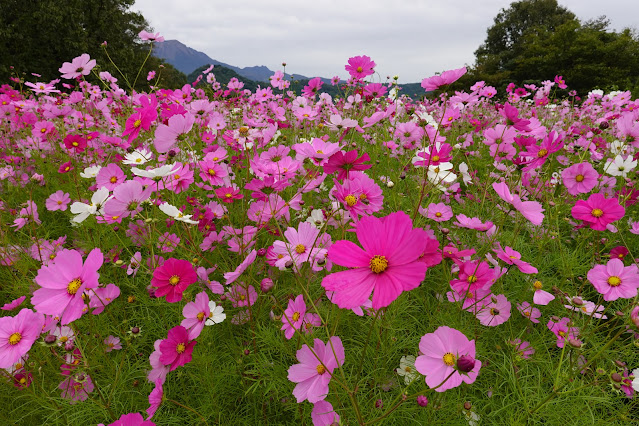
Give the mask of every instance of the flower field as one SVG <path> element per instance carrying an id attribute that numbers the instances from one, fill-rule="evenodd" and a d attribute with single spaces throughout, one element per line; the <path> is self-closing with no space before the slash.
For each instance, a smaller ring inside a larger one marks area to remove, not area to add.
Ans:
<path id="1" fill-rule="evenodd" d="M 312 79 L 299 95 L 291 91 L 283 69 L 272 76 L 270 86 L 251 92 L 235 79 L 223 88 L 209 67 L 196 83 L 172 90 L 156 88 L 162 72 L 148 74 L 149 90 L 143 94 L 124 90 L 124 78 L 100 71 L 86 53 L 60 66 L 61 82 L 15 82 L 0 87 L 0 319 L 3 424 L 46 425 L 381 424 L 626 424 L 639 420 L 635 392 L 639 390 L 639 178 L 639 102 L 626 92 L 576 94 L 560 75 L 539 85 L 509 86 L 505 94 L 481 82 L 449 96 L 444 90 L 467 71 L 464 67 L 424 79 L 425 101 L 402 97 L 394 78 L 380 84 L 372 58 L 356 55 L 345 64 L 350 80 L 332 79 L 343 95 L 334 98 L 321 92 L 322 79 Z"/>

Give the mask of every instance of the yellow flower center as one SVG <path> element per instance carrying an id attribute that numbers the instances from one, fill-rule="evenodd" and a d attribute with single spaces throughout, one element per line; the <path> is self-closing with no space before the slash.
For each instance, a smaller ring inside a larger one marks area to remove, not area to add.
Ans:
<path id="1" fill-rule="evenodd" d="M 318 364 L 320 365 L 317 365 L 316 370 L 319 375 L 323 375 L 326 371 L 326 369 L 322 364 Z"/>
<path id="2" fill-rule="evenodd" d="M 110 178 L 110 183 L 114 183 L 113 184 L 117 182 L 117 178 L 118 177 L 114 176 Z"/>
<path id="3" fill-rule="evenodd" d="M 46 128 L 41 128 L 41 133 L 44 133 L 42 134 L 46 133 Z"/>
<path id="4" fill-rule="evenodd" d="M 596 217 L 597 218 L 601 217 L 603 215 L 603 211 L 600 209 L 596 208 L 591 211 L 592 216 Z"/>
<path id="5" fill-rule="evenodd" d="M 490 309 L 490 314 L 494 316 L 498 314 L 498 311 L 493 308 Z"/>
<path id="6" fill-rule="evenodd" d="M 79 146 L 78 142 L 74 141 L 73 143 L 72 141 L 72 146 L 76 147 Z"/>
<path id="7" fill-rule="evenodd" d="M 292 317 L 293 321 L 298 321 L 300 317 L 300 313 L 298 312 L 294 312 L 293 316 Z"/>
<path id="8" fill-rule="evenodd" d="M 383 272 L 387 269 L 388 265 L 388 262 L 385 256 L 377 255 L 375 255 L 370 261 L 369 265 L 372 272 L 378 274 Z"/>
<path id="9" fill-rule="evenodd" d="M 180 277 L 176 275 L 174 275 L 170 277 L 169 282 L 170 285 L 175 286 L 180 282 Z"/>
<path id="10" fill-rule="evenodd" d="M 359 74 L 360 73 L 364 70 L 363 69 L 360 65 L 359 68 L 358 66 L 356 70 Z"/>
<path id="11" fill-rule="evenodd" d="M 182 354 L 186 349 L 186 347 L 184 343 L 179 343 L 176 347 L 176 351 L 178 354 Z"/>
<path id="12" fill-rule="evenodd" d="M 533 287 L 537 290 L 538 290 L 542 289 L 543 285 L 542 285 L 541 281 L 536 281 L 533 283 Z"/>
<path id="13" fill-rule="evenodd" d="M 137 120 L 135 120 L 134 125 L 135 128 L 138 128 L 141 124 L 141 120 L 139 119 Z"/>
<path id="14" fill-rule="evenodd" d="M 196 317 L 197 317 L 198 321 L 203 321 L 203 320 L 205 317 L 205 313 L 203 312 L 199 312 Z"/>
<path id="15" fill-rule="evenodd" d="M 467 282 L 471 284 L 477 282 L 478 278 L 474 275 L 470 275 L 467 279 Z"/>
<path id="16" fill-rule="evenodd" d="M 610 276 L 607 281 L 607 282 L 610 286 L 615 287 L 619 286 L 621 283 L 621 279 L 617 276 Z"/>
<path id="17" fill-rule="evenodd" d="M 208 171 L 209 175 L 214 176 L 215 176 L 216 173 L 214 169 L 209 169 Z"/>
<path id="18" fill-rule="evenodd" d="M 357 198 L 355 196 L 351 195 L 347 195 L 345 198 L 345 200 L 347 204 L 349 207 L 353 207 L 357 202 Z"/>
<path id="19" fill-rule="evenodd" d="M 440 160 L 440 157 L 438 155 L 434 155 L 431 159 L 432 161 L 436 162 Z"/>
<path id="20" fill-rule="evenodd" d="M 455 355 L 449 352 L 448 352 L 444 354 L 443 359 L 444 363 L 448 366 L 453 366 L 456 360 Z"/>
<path id="21" fill-rule="evenodd" d="M 541 158 L 542 157 L 546 156 L 548 153 L 549 152 L 545 149 L 541 149 L 540 151 L 539 149 L 537 156 Z"/>
<path id="22" fill-rule="evenodd" d="M 230 193 L 226 193 L 225 196 L 227 198 L 232 198 L 232 194 Z"/>
<path id="23" fill-rule="evenodd" d="M 82 280 L 79 278 L 77 278 L 68 283 L 67 290 L 68 294 L 73 295 L 77 293 L 82 284 Z"/>
<path id="24" fill-rule="evenodd" d="M 9 341 L 9 344 L 13 346 L 14 345 L 18 344 L 22 338 L 21 334 L 16 332 L 16 333 L 11 334 L 8 341 Z"/>
<path id="25" fill-rule="evenodd" d="M 436 215 L 434 216 L 438 217 L 442 217 L 442 213 L 440 212 L 438 212 L 434 214 Z"/>
<path id="26" fill-rule="evenodd" d="M 578 182 L 582 182 L 584 180 L 584 176 L 580 174 L 575 177 L 575 180 Z"/>
<path id="27" fill-rule="evenodd" d="M 406 373 L 410 373 L 412 372 L 412 368 L 410 366 L 406 366 L 404 369 L 404 370 Z"/>
<path id="28" fill-rule="evenodd" d="M 302 254 L 306 251 L 306 247 L 304 245 L 300 244 L 298 244 L 297 246 L 296 244 L 295 250 L 298 254 Z"/>

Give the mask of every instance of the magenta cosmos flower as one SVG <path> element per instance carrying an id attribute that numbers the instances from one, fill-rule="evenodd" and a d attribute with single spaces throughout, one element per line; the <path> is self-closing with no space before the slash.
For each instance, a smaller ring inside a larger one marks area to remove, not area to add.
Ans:
<path id="1" fill-rule="evenodd" d="M 413 227 L 411 218 L 405 212 L 399 211 L 382 218 L 370 217 L 363 217 L 356 228 L 356 235 L 363 249 L 352 242 L 344 240 L 335 242 L 328 250 L 328 259 L 338 265 L 348 267 L 352 269 L 331 274 L 323 278 L 322 285 L 326 290 L 335 292 L 332 301 L 341 308 L 352 309 L 365 303 L 373 292 L 372 307 L 376 310 L 389 305 L 403 292 L 416 288 L 425 277 L 427 265 L 419 259 L 426 247 L 428 239 L 426 232 L 422 229 Z"/>
<path id="2" fill-rule="evenodd" d="M 374 68 L 376 64 L 371 58 L 365 55 L 348 58 L 348 63 L 345 68 L 353 78 L 358 80 L 366 77 L 374 73 Z"/>
<path id="3" fill-rule="evenodd" d="M 300 403 L 306 400 L 312 403 L 324 400 L 328 393 L 328 388 L 334 369 L 343 364 L 345 359 L 344 349 L 341 340 L 338 336 L 332 336 L 326 345 L 319 339 L 314 339 L 314 347 L 312 351 L 306 344 L 297 352 L 297 358 L 300 363 L 291 366 L 288 371 L 288 379 L 297 384 L 293 391 L 293 395 L 297 398 L 297 402 Z"/>
<path id="4" fill-rule="evenodd" d="M 500 182 L 502 183 L 493 183 L 492 186 L 496 193 L 505 201 L 510 204 L 534 225 L 540 225 L 544 218 L 544 210 L 539 202 L 533 201 L 522 201 L 520 197 L 511 193 L 506 183 Z"/>
<path id="5" fill-rule="evenodd" d="M 621 206 L 616 198 L 606 199 L 603 194 L 597 193 L 589 196 L 588 200 L 578 200 L 572 208 L 571 213 L 574 218 L 586 222 L 592 229 L 601 231 L 605 230 L 607 225 L 622 218 L 625 214 L 625 209 Z"/>
<path id="6" fill-rule="evenodd" d="M 425 79 L 421 81 L 421 86 L 426 92 L 433 91 L 444 85 L 448 85 L 456 81 L 467 72 L 466 66 L 458 69 L 444 71 L 440 75 L 436 75 Z"/>
<path id="7" fill-rule="evenodd" d="M 189 333 L 184 326 L 177 326 L 169 330 L 167 338 L 160 343 L 160 350 L 161 354 L 159 359 L 164 365 L 169 366 L 170 364 L 170 371 L 174 370 L 178 367 L 191 362 L 193 349 L 197 342 L 189 339 Z"/>
<path id="8" fill-rule="evenodd" d="M 15 364 L 22 357 L 27 354 L 36 339 L 40 336 L 44 322 L 44 315 L 25 308 L 20 311 L 15 317 L 4 317 L 0 318 L 0 368 L 9 368 Z"/>
<path id="9" fill-rule="evenodd" d="M 197 281 L 197 274 L 192 265 L 189 261 L 171 258 L 165 261 L 163 265 L 155 269 L 153 275 L 151 282 L 152 287 L 157 287 L 155 294 L 156 297 L 161 297 L 166 295 L 167 302 L 172 303 L 178 302 L 182 300 L 182 294 L 189 285 Z"/>
<path id="10" fill-rule="evenodd" d="M 605 301 L 613 301 L 622 298 L 628 299 L 633 298 L 637 295 L 637 290 L 639 287 L 639 272 L 636 265 L 625 267 L 622 261 L 618 259 L 610 259 L 606 265 L 597 265 L 588 272 L 587 277 L 597 291 L 603 295 Z"/>
<path id="11" fill-rule="evenodd" d="M 81 254 L 74 250 L 63 250 L 57 254 L 54 262 L 40 268 L 34 281 L 42 288 L 35 291 L 31 300 L 36 311 L 48 315 L 61 316 L 61 325 L 68 324 L 82 316 L 85 305 L 82 297 L 84 292 L 98 287 L 99 269 L 102 265 L 104 257 L 100 249 L 96 248 L 89 253 L 84 264 Z"/>
<path id="12" fill-rule="evenodd" d="M 597 185 L 598 181 L 599 173 L 595 170 L 591 164 L 587 162 L 575 164 L 563 170 L 561 174 L 563 183 L 567 190 L 572 195 L 576 195 L 589 192 Z"/>
<path id="13" fill-rule="evenodd" d="M 145 421 L 143 417 L 140 413 L 136 412 L 122 415 L 119 419 L 112 423 L 107 426 L 155 426 L 155 423 L 149 420 Z"/>
<path id="14" fill-rule="evenodd" d="M 435 332 L 424 335 L 420 340 L 419 349 L 424 354 L 416 358 L 415 369 L 421 374 L 426 376 L 425 381 L 430 388 L 435 388 L 438 393 L 458 386 L 463 382 L 470 384 L 475 381 L 481 367 L 481 361 L 475 359 L 475 344 L 474 340 L 469 341 L 464 334 L 457 330 L 442 325 Z M 470 365 L 469 361 L 475 361 L 468 372 L 460 372 L 457 365 L 461 357 L 464 361 L 462 370 L 467 370 Z"/>

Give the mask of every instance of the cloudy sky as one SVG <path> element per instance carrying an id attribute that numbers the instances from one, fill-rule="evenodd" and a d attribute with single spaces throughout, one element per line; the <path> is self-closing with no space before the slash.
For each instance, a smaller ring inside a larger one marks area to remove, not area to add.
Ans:
<path id="1" fill-rule="evenodd" d="M 133 9 L 141 12 L 155 29 L 167 39 L 176 39 L 190 47 L 208 54 L 211 58 L 240 67 L 264 65 L 273 70 L 281 69 L 282 61 L 287 63 L 286 71 L 313 77 L 347 76 L 344 66 L 350 56 L 369 55 L 376 63 L 377 78 L 384 83 L 387 75 L 399 75 L 402 83 L 419 81 L 440 71 L 474 63 L 473 53 L 485 38 L 487 29 L 500 9 L 509 7 L 511 0 L 237 0 L 136 0 Z M 583 21 L 606 14 L 615 30 L 638 26 L 639 0 L 558 0 Z"/>

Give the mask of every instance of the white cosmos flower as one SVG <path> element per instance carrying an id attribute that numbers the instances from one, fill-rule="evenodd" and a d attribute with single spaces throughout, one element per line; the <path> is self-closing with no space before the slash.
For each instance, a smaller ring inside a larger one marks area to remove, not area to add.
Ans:
<path id="1" fill-rule="evenodd" d="M 404 381 L 406 385 L 409 385 L 418 375 L 415 365 L 416 357 L 410 355 L 408 356 L 403 356 L 400 360 L 400 366 L 396 370 L 397 374 L 404 377 Z"/>
<path id="2" fill-rule="evenodd" d="M 165 177 L 173 174 L 177 172 L 177 169 L 173 170 L 176 164 L 168 164 L 157 168 L 148 170 L 143 170 L 135 167 L 131 169 L 134 174 L 138 176 L 145 177 L 153 179 Z"/>
<path id="3" fill-rule="evenodd" d="M 614 160 L 607 163 L 604 167 L 604 172 L 612 176 L 621 176 L 625 178 L 630 171 L 634 169 L 637 165 L 637 160 L 633 160 L 631 156 L 627 156 L 625 160 L 621 155 L 617 155 Z"/>
<path id="4" fill-rule="evenodd" d="M 314 209 L 306 220 L 306 222 L 308 222 L 320 230 L 323 226 L 325 221 L 324 215 L 322 210 L 318 209 Z"/>
<path id="5" fill-rule="evenodd" d="M 209 326 L 223 322 L 226 318 L 226 314 L 223 312 L 224 310 L 222 306 L 216 306 L 216 304 L 213 300 L 209 302 L 210 316 L 205 320 L 205 325 Z"/>
<path id="6" fill-rule="evenodd" d="M 150 151 L 145 148 L 142 148 L 127 154 L 123 160 L 123 164 L 130 165 L 140 165 L 144 164 L 151 159 L 153 155 L 151 151 Z"/>
<path id="7" fill-rule="evenodd" d="M 164 203 L 159 206 L 159 209 L 169 216 L 170 216 L 176 220 L 191 224 L 197 224 L 199 221 L 194 221 L 190 219 L 193 215 L 185 215 L 176 207 L 168 203 Z"/>
<path id="8" fill-rule="evenodd" d="M 439 184 L 444 183 L 451 183 L 455 181 L 458 176 L 450 171 L 453 167 L 453 164 L 449 162 L 443 162 L 436 166 L 432 165 L 428 167 L 428 178 L 431 182 L 439 187 Z"/>
<path id="9" fill-rule="evenodd" d="M 80 173 L 80 176 L 88 179 L 95 178 L 102 167 L 100 166 L 91 166 L 86 168 L 85 168 L 83 172 Z"/>
<path id="10" fill-rule="evenodd" d="M 89 215 L 103 214 L 103 205 L 112 197 L 109 193 L 109 189 L 102 187 L 93 194 L 90 205 L 80 202 L 74 202 L 70 207 L 71 213 L 76 214 L 76 216 L 71 220 L 76 223 L 82 223 Z"/>
<path id="11" fill-rule="evenodd" d="M 465 162 L 461 162 L 458 167 L 461 174 L 462 174 L 463 182 L 467 185 L 472 184 L 472 180 L 471 176 L 468 172 L 468 166 Z"/>

